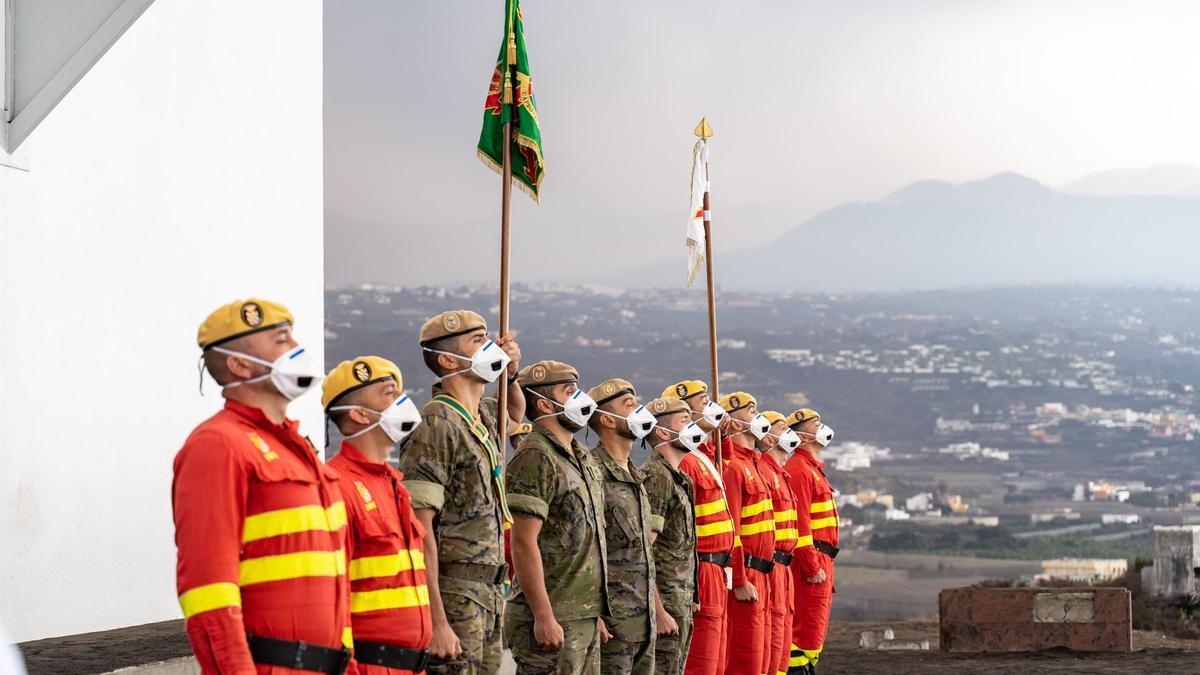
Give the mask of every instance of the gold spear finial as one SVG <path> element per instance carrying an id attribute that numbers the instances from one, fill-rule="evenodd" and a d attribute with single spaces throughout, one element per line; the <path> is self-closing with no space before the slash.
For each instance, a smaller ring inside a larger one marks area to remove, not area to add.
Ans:
<path id="1" fill-rule="evenodd" d="M 707 122 L 705 117 L 703 116 L 693 133 L 698 137 L 706 139 L 713 136 L 714 134 L 712 129 Z"/>

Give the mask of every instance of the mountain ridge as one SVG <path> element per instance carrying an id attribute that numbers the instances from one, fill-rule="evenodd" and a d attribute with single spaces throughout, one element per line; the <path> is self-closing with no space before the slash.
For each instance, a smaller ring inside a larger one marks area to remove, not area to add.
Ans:
<path id="1" fill-rule="evenodd" d="M 969 286 L 1081 283 L 1176 284 L 1200 284 L 1200 268 L 1192 251 L 1200 250 L 1200 197 L 1161 195 L 1085 195 L 1063 192 L 1014 172 L 1002 172 L 984 179 L 954 184 L 943 181 L 917 181 L 875 201 L 849 202 L 821 211 L 772 242 L 751 248 L 721 252 L 717 260 L 717 283 L 728 289 L 849 291 L 924 290 Z M 669 262 L 634 269 L 624 278 L 628 286 L 668 286 L 680 283 L 683 267 Z"/>
<path id="2" fill-rule="evenodd" d="M 1200 167 L 1180 162 L 1162 162 L 1147 167 L 1135 169 L 1115 169 L 1092 173 L 1061 186 L 1059 190 L 1069 193 L 1099 195 L 1159 195 L 1192 196 L 1200 195 Z"/>

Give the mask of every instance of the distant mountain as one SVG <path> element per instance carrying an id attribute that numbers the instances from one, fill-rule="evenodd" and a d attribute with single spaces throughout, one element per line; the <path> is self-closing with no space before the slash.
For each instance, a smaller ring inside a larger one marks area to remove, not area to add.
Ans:
<path id="1" fill-rule="evenodd" d="M 1018 174 L 1002 173 L 988 179 L 956 185 L 934 181 L 917 182 L 873 203 L 847 203 L 818 214 L 775 241 L 755 248 L 721 254 L 717 261 L 718 284 L 729 289 L 817 291 L 877 291 L 1033 284 L 1065 284 L 1200 285 L 1200 197 L 1150 196 L 1092 196 L 1057 192 Z M 659 265 L 631 275 L 629 285 L 678 285 L 682 265 Z"/>
<path id="2" fill-rule="evenodd" d="M 1200 196 L 1200 167 L 1183 163 L 1162 163 L 1141 169 L 1126 169 L 1105 171 L 1091 174 L 1062 186 L 1059 190 L 1069 193 L 1097 195 L 1155 195 Z"/>

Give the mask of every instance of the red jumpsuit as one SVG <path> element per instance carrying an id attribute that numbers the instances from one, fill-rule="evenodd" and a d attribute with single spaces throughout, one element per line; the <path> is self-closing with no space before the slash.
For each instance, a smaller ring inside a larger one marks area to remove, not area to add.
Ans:
<path id="1" fill-rule="evenodd" d="M 775 525 L 770 483 L 759 467 L 759 453 L 730 442 L 722 447 L 725 464 L 723 475 L 729 508 L 740 545 L 732 561 L 732 587 L 737 588 L 747 583 L 754 584 L 759 599 L 754 602 L 737 601 L 732 589 L 729 593 L 728 630 L 729 646 L 725 671 L 731 674 L 760 675 L 766 671 L 765 659 L 771 639 L 769 620 L 770 587 L 767 574 L 753 566 L 772 564 L 775 547 Z"/>
<path id="2" fill-rule="evenodd" d="M 836 548 L 839 542 L 838 519 L 832 488 L 823 472 L 824 465 L 803 449 L 797 451 L 785 466 L 797 501 L 797 525 L 798 541 L 795 558 L 792 563 L 795 591 L 795 612 L 793 623 L 790 668 L 798 668 L 810 663 L 815 666 L 822 650 L 827 628 L 834 586 L 834 567 L 832 558 L 814 548 L 814 542 L 822 542 Z M 826 579 L 820 584 L 808 584 L 805 579 L 816 576 L 819 569 L 825 571 Z"/>
<path id="3" fill-rule="evenodd" d="M 310 443 L 298 433 L 298 424 L 290 419 L 279 425 L 269 420 L 261 410 L 228 400 L 224 409 L 195 428 L 175 458 L 172 493 L 177 547 L 177 588 L 188 637 L 203 673 L 252 675 L 310 672 L 253 663 L 246 634 L 336 648 L 351 646 L 348 581 L 346 573 L 347 517 L 335 470 L 322 465 Z"/>
<path id="4" fill-rule="evenodd" d="M 431 641 L 432 627 L 422 542 L 425 532 L 414 514 L 409 493 L 402 483 L 403 474 L 387 465 L 368 460 L 348 441 L 344 441 L 339 452 L 329 463 L 340 475 L 339 483 L 347 505 L 350 533 L 348 546 L 351 620 L 355 641 L 381 643 L 414 650 L 425 650 Z M 370 654 L 360 650 L 363 660 L 357 665 L 360 675 L 406 675 L 415 671 L 370 664 Z"/>
<path id="5" fill-rule="evenodd" d="M 771 642 L 763 672 L 773 675 L 784 675 L 788 669 L 794 606 L 794 595 L 793 577 L 788 561 L 794 553 L 798 536 L 796 528 L 796 499 L 785 472 L 771 455 L 761 453 L 759 466 L 764 476 L 770 482 L 775 522 L 775 556 L 776 564 L 770 575 L 771 593 L 769 610 L 771 621 Z"/>
<path id="6" fill-rule="evenodd" d="M 685 667 L 685 675 L 714 675 L 724 672 L 726 641 L 727 584 L 725 568 L 712 562 L 700 561 L 697 566 L 697 586 L 700 608 L 693 616 L 693 633 Z M 731 554 L 734 544 L 734 531 L 721 481 L 712 457 L 706 453 L 703 460 L 698 453 L 687 453 L 678 467 L 693 480 L 694 510 L 697 535 L 696 549 L 700 557 Z"/>

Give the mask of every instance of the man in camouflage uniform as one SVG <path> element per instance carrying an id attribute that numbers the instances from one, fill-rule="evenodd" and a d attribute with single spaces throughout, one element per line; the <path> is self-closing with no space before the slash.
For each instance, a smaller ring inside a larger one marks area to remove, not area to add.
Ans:
<path id="1" fill-rule="evenodd" d="M 605 381 L 587 393 L 597 404 L 597 411 L 587 424 L 600 438 L 592 452 L 603 471 L 605 529 L 611 614 L 604 616 L 602 624 L 609 636 L 601 649 L 601 671 L 606 674 L 623 675 L 651 675 L 654 671 L 655 648 L 654 573 L 649 535 L 651 528 L 651 508 L 642 483 L 642 475 L 629 459 L 635 440 L 649 432 L 654 418 L 638 403 L 634 387 L 627 380 L 616 378 Z"/>
<path id="2" fill-rule="evenodd" d="M 690 421 L 689 406 L 680 399 L 672 397 L 652 400 L 646 407 L 656 418 L 657 426 L 648 437 L 654 451 L 641 468 L 644 486 L 651 508 L 651 537 L 656 583 L 655 598 L 657 633 L 655 653 L 655 670 L 658 675 L 681 675 L 691 642 L 693 613 L 699 609 L 696 582 L 697 563 L 693 489 L 691 480 L 679 467 L 687 451 L 677 435 Z"/>
<path id="3" fill-rule="evenodd" d="M 573 437 L 586 424 L 596 405 L 578 387 L 578 372 L 568 364 L 544 360 L 522 370 L 516 379 L 525 392 L 526 416 L 534 425 L 507 468 L 505 479 L 514 519 L 511 540 L 516 575 L 505 621 L 505 640 L 512 650 L 518 673 L 597 674 L 600 662 L 600 617 L 609 614 L 604 513 L 603 473 L 590 452 Z"/>
<path id="4" fill-rule="evenodd" d="M 399 450 L 399 465 L 417 517 L 427 534 L 423 542 L 433 628 L 429 674 L 494 673 L 500 669 L 502 650 L 503 585 L 507 580 L 503 535 L 507 512 L 500 473 L 501 462 L 496 399 L 483 399 L 487 378 L 472 368 L 472 355 L 500 348 L 512 361 L 507 365 L 511 377 L 519 363 L 519 348 L 509 334 L 492 343 L 488 339 L 485 319 L 473 311 L 457 310 L 434 316 L 421 327 L 420 338 L 426 365 L 440 379 L 433 391 L 435 398 L 422 408 L 422 421 Z M 523 411 L 524 400 L 518 386 L 509 386 L 509 413 Z M 497 376 L 503 367 L 501 359 L 495 360 Z"/>

